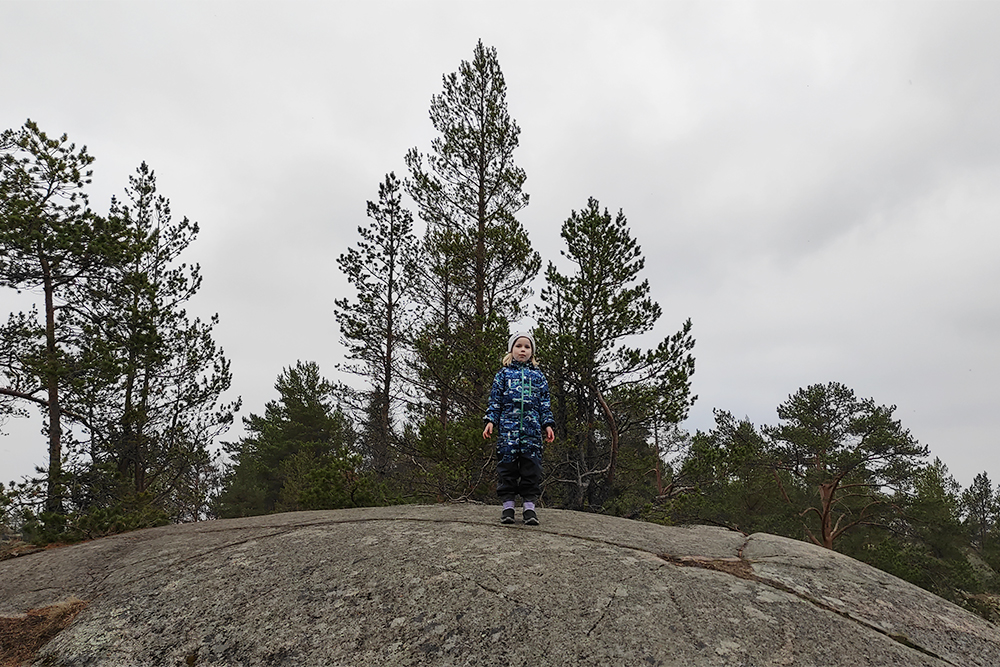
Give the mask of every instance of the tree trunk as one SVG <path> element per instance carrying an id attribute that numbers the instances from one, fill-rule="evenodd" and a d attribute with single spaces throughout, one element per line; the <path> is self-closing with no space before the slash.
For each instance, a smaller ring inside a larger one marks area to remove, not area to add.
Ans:
<path id="1" fill-rule="evenodd" d="M 619 436 L 618 428 L 613 413 L 600 390 L 594 384 L 594 392 L 604 414 L 608 425 L 611 442 L 610 460 L 607 478 L 607 482 L 609 487 L 613 484 L 618 452 Z"/>
<path id="2" fill-rule="evenodd" d="M 655 451 L 656 453 L 656 465 L 655 469 L 657 489 L 657 496 L 660 497 L 663 495 L 663 491 L 661 467 L 661 457 L 660 432 L 658 419 L 654 417 L 653 430 Z"/>
<path id="3" fill-rule="evenodd" d="M 485 274 L 486 258 L 486 233 L 487 223 L 486 219 L 485 166 L 485 146 L 480 146 L 479 189 L 477 207 L 477 230 L 475 256 L 475 305 L 477 318 L 480 323 L 485 323 L 485 290 L 486 278 Z"/>
<path id="4" fill-rule="evenodd" d="M 819 490 L 821 505 L 821 537 L 822 545 L 827 548 L 832 550 L 834 538 L 832 520 L 832 506 L 837 484 L 836 482 L 826 482 L 819 485 Z"/>
<path id="5" fill-rule="evenodd" d="M 48 398 L 49 444 L 49 463 L 47 475 L 46 501 L 45 506 L 46 511 L 61 514 L 63 509 L 62 473 L 61 462 L 61 412 L 59 398 L 59 385 L 57 349 L 55 335 L 55 319 L 54 286 L 49 262 L 42 252 L 38 252 L 43 272 L 43 286 L 45 301 L 46 327 L 46 360 L 45 379 Z"/>
<path id="6" fill-rule="evenodd" d="M 581 472 L 581 468 L 578 467 L 577 473 L 576 496 L 574 500 L 574 509 L 578 510 L 582 510 L 584 506 L 586 493 L 589 485 L 589 478 L 585 478 Z"/>
<path id="7" fill-rule="evenodd" d="M 396 342 L 394 334 L 394 311 L 396 307 L 396 302 L 394 296 L 395 283 L 394 272 L 394 264 L 390 258 L 389 277 L 386 316 L 385 345 L 385 354 L 383 358 L 382 381 L 379 418 L 380 424 L 380 431 L 375 438 L 375 442 L 378 449 L 375 453 L 375 470 L 379 478 L 383 478 L 387 475 L 390 463 L 389 448 L 391 425 L 391 400 L 393 376 L 393 355 Z"/>

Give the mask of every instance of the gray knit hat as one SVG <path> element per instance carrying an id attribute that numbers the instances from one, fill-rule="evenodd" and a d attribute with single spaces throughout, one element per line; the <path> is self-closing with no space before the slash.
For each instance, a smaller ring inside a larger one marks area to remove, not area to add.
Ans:
<path id="1" fill-rule="evenodd" d="M 530 341 L 532 350 L 532 355 L 534 355 L 536 348 L 535 341 L 531 333 L 525 332 L 516 332 L 508 339 L 508 353 L 512 353 L 515 342 L 522 337 L 526 338 Z"/>

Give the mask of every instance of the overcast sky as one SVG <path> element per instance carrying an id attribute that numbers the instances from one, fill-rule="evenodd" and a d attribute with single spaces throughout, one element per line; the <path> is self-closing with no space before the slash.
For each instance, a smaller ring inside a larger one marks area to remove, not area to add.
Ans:
<path id="1" fill-rule="evenodd" d="M 202 264 L 205 284 L 189 310 L 222 318 L 215 337 L 232 361 L 235 394 L 244 397 L 243 415 L 262 412 L 278 374 L 297 360 L 315 361 L 330 379 L 342 358 L 332 301 L 349 293 L 335 261 L 366 223 L 365 206 L 388 171 L 403 175 L 406 149 L 427 150 L 434 133 L 427 115 L 431 96 L 441 91 L 441 77 L 469 59 L 478 38 L 496 48 L 508 88 L 508 108 L 522 129 L 516 160 L 526 171 L 530 204 L 519 216 L 545 261 L 558 261 L 560 224 L 592 196 L 613 212 L 623 209 L 648 261 L 645 276 L 664 313 L 648 346 L 694 320 L 697 403 L 685 427 L 710 429 L 713 407 L 773 425 L 776 407 L 802 386 L 838 381 L 880 404 L 894 404 L 904 425 L 967 486 L 981 470 L 1000 481 L 1000 199 L 1000 3 L 922 2 L 350 2 L 65 2 L 0 0 L 0 128 L 17 128 L 29 117 L 51 135 L 65 133 L 96 157 L 90 205 L 102 214 L 143 160 L 152 167 L 175 216 L 197 220 L 203 231 L 185 259 Z M 18 478 L 46 460 L 40 417 L 8 422 L 0 439 L 0 480 Z M 0 291 L 0 317 L 30 300 Z"/>

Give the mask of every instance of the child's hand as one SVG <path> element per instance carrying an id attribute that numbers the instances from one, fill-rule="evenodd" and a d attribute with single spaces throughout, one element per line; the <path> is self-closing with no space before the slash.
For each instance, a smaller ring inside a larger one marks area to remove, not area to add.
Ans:
<path id="1" fill-rule="evenodd" d="M 546 434 L 545 439 L 546 443 L 550 443 L 554 442 L 555 436 L 554 432 L 551 426 L 546 426 Z"/>
<path id="2" fill-rule="evenodd" d="M 488 439 L 491 437 L 493 429 L 493 422 L 488 422 L 485 427 L 483 433 L 483 438 Z"/>

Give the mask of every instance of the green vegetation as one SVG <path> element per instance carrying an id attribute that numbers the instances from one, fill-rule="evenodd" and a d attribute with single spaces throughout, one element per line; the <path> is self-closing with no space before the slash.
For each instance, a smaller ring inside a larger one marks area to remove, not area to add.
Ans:
<path id="1" fill-rule="evenodd" d="M 253 414 L 243 420 L 249 435 L 226 447 L 233 461 L 222 481 L 222 491 L 214 504 L 216 515 L 223 517 L 249 516 L 276 512 L 312 509 L 330 509 L 370 505 L 387 504 L 387 495 L 371 465 L 364 471 L 361 457 L 355 449 L 358 437 L 345 414 L 335 403 L 334 386 L 321 376 L 317 363 L 299 361 L 294 367 L 284 369 L 274 385 L 281 399 L 267 403 L 263 417 Z"/>
<path id="2" fill-rule="evenodd" d="M 926 464 L 927 451 L 892 416 L 895 407 L 878 406 L 870 399 L 859 400 L 850 389 L 834 382 L 800 389 L 778 408 L 779 424 L 759 427 L 746 420 L 738 421 L 728 412 L 716 410 L 716 425 L 709 433 L 697 432 L 675 460 L 669 475 L 670 495 L 646 506 L 642 518 L 668 524 L 703 523 L 725 526 L 745 533 L 764 532 L 805 540 L 845 553 L 931 591 L 992 620 L 1000 620 L 998 565 L 1000 489 L 994 489 L 984 477 L 963 493 L 940 459 Z"/>
<path id="3" fill-rule="evenodd" d="M 562 254 L 574 264 L 574 274 L 563 275 L 549 262 L 537 335 L 549 378 L 559 435 L 557 445 L 548 448 L 547 456 L 552 472 L 547 490 L 561 505 L 577 509 L 597 506 L 621 491 L 615 487 L 622 443 L 631 436 L 641 442 L 654 419 L 673 424 L 683 421 L 694 399 L 690 394 L 690 376 L 694 372 L 693 341 L 689 319 L 679 332 L 663 340 L 655 350 L 634 349 L 623 344 L 629 337 L 651 331 L 662 313 L 658 304 L 649 297 L 649 282 L 638 278 L 645 264 L 638 244 L 631 235 L 621 210 L 614 219 L 592 197 L 583 211 L 573 212 L 561 227 L 567 248 Z M 655 455 L 648 465 L 655 468 Z"/>

